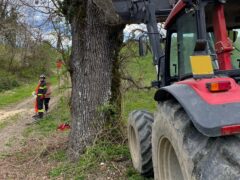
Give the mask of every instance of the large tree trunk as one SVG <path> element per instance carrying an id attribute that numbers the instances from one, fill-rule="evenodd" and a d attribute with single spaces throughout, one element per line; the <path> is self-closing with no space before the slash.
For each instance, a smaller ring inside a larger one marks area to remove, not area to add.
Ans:
<path id="1" fill-rule="evenodd" d="M 69 153 L 72 160 L 78 159 L 81 153 L 83 153 L 86 147 L 92 144 L 96 136 L 100 131 L 106 121 L 107 118 L 102 110 L 104 106 L 108 104 L 112 98 L 112 94 L 111 90 L 113 89 L 112 79 L 113 75 L 113 63 L 116 59 L 116 55 L 119 49 L 120 43 L 118 34 L 122 32 L 122 27 L 111 27 L 105 24 L 103 20 L 103 12 L 100 11 L 90 0 L 76 7 L 75 12 L 71 19 L 72 35 L 72 53 L 70 65 L 71 71 L 72 89 L 71 106 L 72 122 L 69 143 Z"/>

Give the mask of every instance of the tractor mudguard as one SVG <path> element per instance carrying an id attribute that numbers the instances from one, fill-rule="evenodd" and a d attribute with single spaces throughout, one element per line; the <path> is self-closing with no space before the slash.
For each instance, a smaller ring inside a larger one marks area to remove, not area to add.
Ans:
<path id="1" fill-rule="evenodd" d="M 186 84 L 177 83 L 172 85 L 164 87 L 158 90 L 155 95 L 154 99 L 159 102 L 174 98 L 178 101 L 188 115 L 191 120 L 198 131 L 207 136 L 211 137 L 215 137 L 223 135 L 221 131 L 223 127 L 234 126 L 240 126 L 240 101 L 238 102 L 215 104 L 211 104 L 207 102 L 190 86 Z M 240 93 L 240 90 L 235 93 Z"/>

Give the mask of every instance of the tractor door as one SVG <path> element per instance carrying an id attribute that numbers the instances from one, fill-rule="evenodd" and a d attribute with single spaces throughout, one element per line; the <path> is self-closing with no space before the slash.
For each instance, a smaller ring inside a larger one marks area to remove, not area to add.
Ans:
<path id="1" fill-rule="evenodd" d="M 166 51 L 166 61 L 170 62 L 165 64 L 169 67 L 165 68 L 169 70 L 169 74 L 171 81 L 178 81 L 191 73 L 190 59 L 188 58 L 194 53 L 194 49 L 196 42 L 197 38 L 198 40 L 197 20 L 195 11 L 191 11 L 187 13 L 185 13 L 185 12 L 181 14 L 168 30 L 167 38 Z"/>

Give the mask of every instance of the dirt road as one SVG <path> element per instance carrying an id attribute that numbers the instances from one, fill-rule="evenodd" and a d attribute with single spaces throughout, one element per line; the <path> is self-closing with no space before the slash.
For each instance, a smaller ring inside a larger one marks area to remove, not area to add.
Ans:
<path id="1" fill-rule="evenodd" d="M 27 126 L 33 121 L 32 117 L 34 114 L 34 103 L 35 99 L 34 97 L 30 97 L 17 104 L 1 109 L 0 110 L 0 123 L 2 124 L 6 124 L 1 129 L 1 125 L 0 128 L 0 153 L 3 152 L 9 151 L 13 148 L 8 145 L 9 143 L 10 142 L 14 140 L 14 142 L 20 142 L 22 138 L 23 138 L 22 133 Z M 55 105 L 59 98 L 60 97 L 56 96 L 52 98 L 51 97 L 50 106 L 50 110 Z"/>

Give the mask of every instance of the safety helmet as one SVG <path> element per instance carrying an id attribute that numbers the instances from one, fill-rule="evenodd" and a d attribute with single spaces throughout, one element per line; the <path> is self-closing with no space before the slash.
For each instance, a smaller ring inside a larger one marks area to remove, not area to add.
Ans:
<path id="1" fill-rule="evenodd" d="M 47 77 L 43 74 L 41 74 L 40 77 L 41 78 L 45 79 Z"/>

